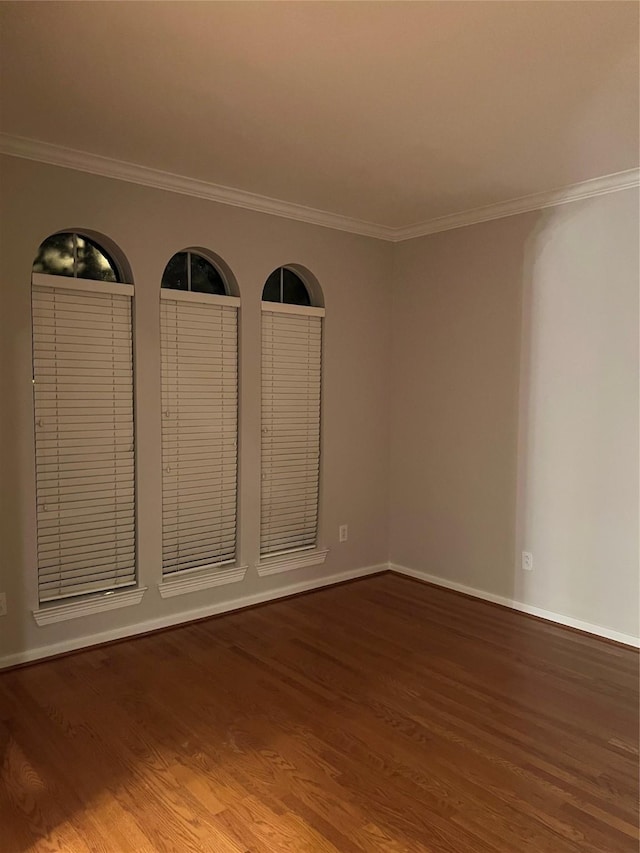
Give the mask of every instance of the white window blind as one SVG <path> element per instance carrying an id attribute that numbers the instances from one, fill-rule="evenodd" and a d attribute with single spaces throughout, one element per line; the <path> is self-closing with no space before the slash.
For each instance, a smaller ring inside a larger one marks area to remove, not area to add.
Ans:
<path id="1" fill-rule="evenodd" d="M 316 546 L 319 490 L 321 364 L 323 309 L 263 302 L 262 307 L 262 443 L 261 556 L 268 556 L 312 547 Z"/>
<path id="2" fill-rule="evenodd" d="M 161 293 L 163 504 L 163 576 L 235 562 L 236 542 L 238 395 L 238 342 L 237 319 L 239 299 L 164 289 Z"/>
<path id="3" fill-rule="evenodd" d="M 132 310 L 133 286 L 36 274 L 32 277 L 33 363 L 36 458 L 38 583 L 40 602 L 53 601 L 87 593 L 112 590 L 136 583 Z"/>

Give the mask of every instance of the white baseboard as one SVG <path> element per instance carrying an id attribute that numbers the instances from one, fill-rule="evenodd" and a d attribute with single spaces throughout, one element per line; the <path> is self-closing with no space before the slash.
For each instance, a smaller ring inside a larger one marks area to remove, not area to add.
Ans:
<path id="1" fill-rule="evenodd" d="M 504 606 L 514 610 L 536 616 L 545 620 L 618 642 L 636 648 L 640 648 L 640 638 L 615 631 L 606 627 L 575 619 L 571 617 L 530 605 L 525 603 L 431 575 L 425 572 L 408 568 L 397 564 L 389 563 L 389 570 L 398 574 L 414 578 L 448 589 L 456 591 L 484 600 Z"/>
<path id="2" fill-rule="evenodd" d="M 161 617 L 125 627 L 35 648 L 0 657 L 0 670 L 17 665 L 27 663 L 113 641 L 151 632 L 254 605 L 268 602 L 299 593 L 319 589 L 339 583 L 388 571 L 425 581 L 441 587 L 457 591 L 553 622 L 618 642 L 636 648 L 640 647 L 640 638 L 540 608 L 396 564 L 385 563 L 338 573 L 327 577 L 294 583 L 274 589 Z"/>
<path id="3" fill-rule="evenodd" d="M 279 588 L 240 597 L 230 600 L 180 612 L 116 629 L 26 650 L 0 657 L 0 670 L 10 667 L 43 659 L 109 642 L 155 631 L 212 616 L 275 600 L 303 592 L 310 591 L 350 580 L 377 574 L 388 571 L 388 563 L 346 571 L 325 577 L 290 584 Z"/>

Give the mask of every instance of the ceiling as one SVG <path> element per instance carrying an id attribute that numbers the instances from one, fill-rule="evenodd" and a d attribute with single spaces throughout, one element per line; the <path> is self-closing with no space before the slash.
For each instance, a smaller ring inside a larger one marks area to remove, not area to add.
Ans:
<path id="1" fill-rule="evenodd" d="M 632 2 L 246 2 L 1 2 L 1 131 L 395 228 L 402 228 L 443 216 L 637 167 L 639 157 L 638 3 Z"/>

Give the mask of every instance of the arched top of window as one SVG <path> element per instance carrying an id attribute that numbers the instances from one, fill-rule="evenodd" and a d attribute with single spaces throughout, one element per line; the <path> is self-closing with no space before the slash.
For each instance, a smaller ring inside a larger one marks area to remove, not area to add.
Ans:
<path id="1" fill-rule="evenodd" d="M 48 237 L 40 245 L 32 267 L 32 272 L 90 280 L 120 283 L 123 278 L 112 254 L 92 238 L 76 232 L 59 232 Z"/>
<path id="2" fill-rule="evenodd" d="M 262 294 L 262 301 L 303 306 L 310 306 L 317 304 L 312 298 L 312 293 L 303 279 L 293 268 L 283 266 L 276 269 L 269 275 L 265 283 Z"/>
<path id="3" fill-rule="evenodd" d="M 197 251 L 189 249 L 174 254 L 166 265 L 162 278 L 161 287 L 180 291 L 222 296 L 231 295 L 236 288 L 229 284 L 229 274 L 221 262 L 215 263 Z"/>

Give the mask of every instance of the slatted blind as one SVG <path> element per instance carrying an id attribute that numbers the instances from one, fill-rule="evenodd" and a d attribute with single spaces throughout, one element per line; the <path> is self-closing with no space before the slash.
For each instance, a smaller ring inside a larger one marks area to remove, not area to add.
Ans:
<path id="1" fill-rule="evenodd" d="M 239 298 L 166 290 L 161 291 L 163 504 L 163 575 L 217 566 L 235 561 L 236 541 L 238 394 L 238 343 L 237 320 Z"/>
<path id="2" fill-rule="evenodd" d="M 38 586 L 40 603 L 93 592 L 113 590 L 136 583 L 132 313 L 133 286 L 34 274 L 32 288 L 34 404 L 35 416 L 37 512 Z"/>
<path id="3" fill-rule="evenodd" d="M 322 326 L 323 309 L 263 302 L 262 309 L 262 440 L 261 550 L 262 557 L 316 546 L 319 490 L 321 367 Z"/>

